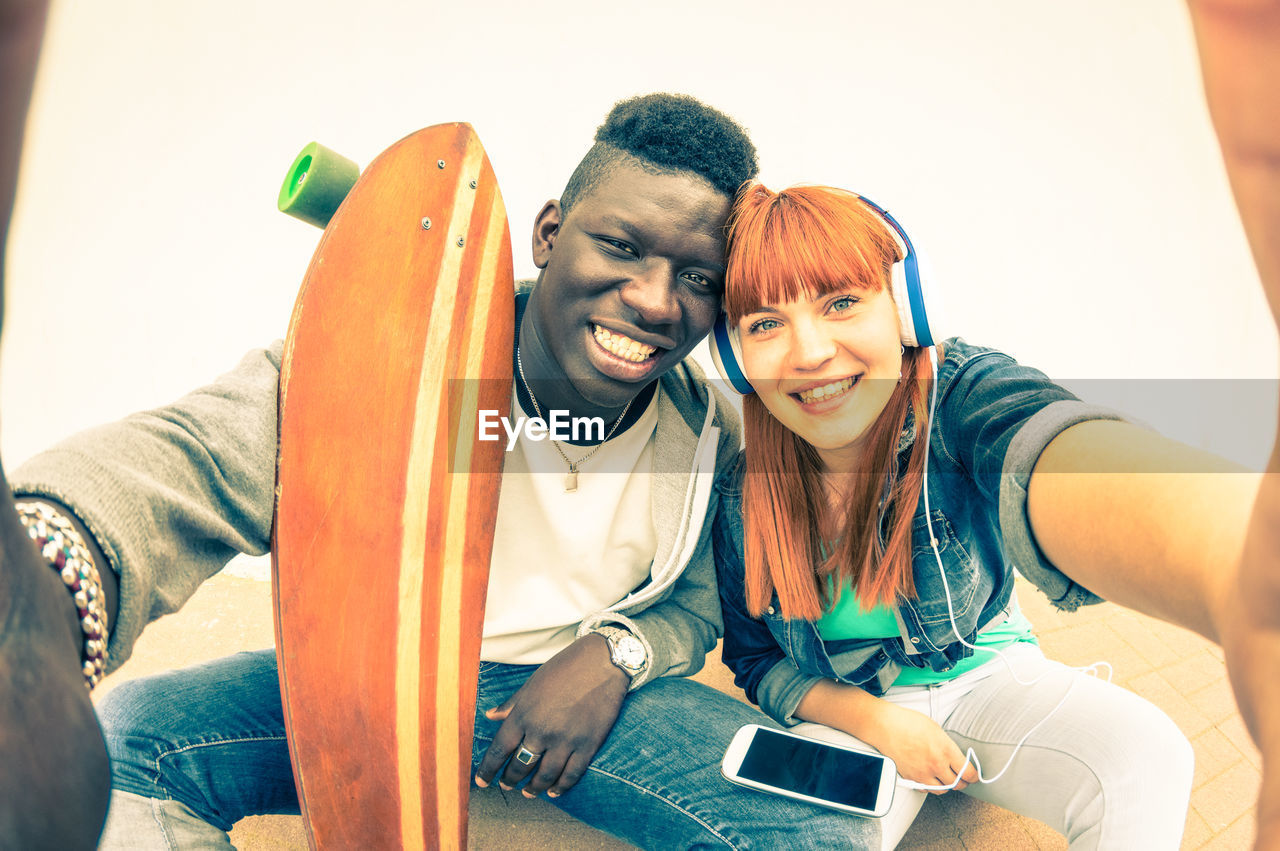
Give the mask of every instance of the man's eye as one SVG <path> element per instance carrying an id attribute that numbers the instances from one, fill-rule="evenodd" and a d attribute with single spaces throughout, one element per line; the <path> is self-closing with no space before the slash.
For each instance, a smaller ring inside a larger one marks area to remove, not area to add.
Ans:
<path id="1" fill-rule="evenodd" d="M 700 289 L 709 290 L 716 290 L 718 285 L 713 279 L 699 273 L 693 272 L 687 272 L 683 274 L 684 279 Z"/>
<path id="2" fill-rule="evenodd" d="M 633 256 L 637 255 L 636 251 L 631 245 L 619 240 L 605 237 L 601 240 L 614 249 Z"/>

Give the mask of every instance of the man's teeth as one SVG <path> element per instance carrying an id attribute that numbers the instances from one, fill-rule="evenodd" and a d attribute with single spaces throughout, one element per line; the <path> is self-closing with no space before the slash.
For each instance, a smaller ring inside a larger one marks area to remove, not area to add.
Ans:
<path id="1" fill-rule="evenodd" d="M 854 386 L 855 380 L 854 376 L 845 379 L 801 392 L 798 395 L 802 403 L 808 404 L 845 393 Z"/>
<path id="2" fill-rule="evenodd" d="M 597 342 L 605 349 L 614 355 L 623 359 L 634 362 L 642 362 L 656 351 L 656 346 L 645 344 L 620 334 L 615 333 L 599 326 L 595 326 L 594 335 Z"/>

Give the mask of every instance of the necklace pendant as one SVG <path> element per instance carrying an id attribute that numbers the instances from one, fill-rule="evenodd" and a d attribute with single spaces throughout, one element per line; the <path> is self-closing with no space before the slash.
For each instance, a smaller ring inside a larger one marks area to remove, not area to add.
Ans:
<path id="1" fill-rule="evenodd" d="M 576 492 L 578 488 L 578 471 L 572 464 L 564 479 L 564 489 L 566 493 Z"/>

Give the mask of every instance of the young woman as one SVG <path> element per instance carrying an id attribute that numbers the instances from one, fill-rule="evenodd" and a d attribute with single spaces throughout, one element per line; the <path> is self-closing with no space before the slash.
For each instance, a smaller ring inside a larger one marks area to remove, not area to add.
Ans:
<path id="1" fill-rule="evenodd" d="M 854 194 L 819 186 L 775 192 L 756 185 L 741 195 L 731 220 L 725 310 L 752 393 L 743 400 L 746 451 L 722 493 L 715 535 L 725 626 L 723 657 L 750 698 L 778 721 L 813 737 L 873 748 L 894 759 L 903 781 L 882 824 L 885 848 L 897 845 L 928 793 L 954 788 L 1045 822 L 1066 835 L 1073 848 L 1177 848 L 1190 795 L 1193 756 L 1187 739 L 1157 707 L 1106 680 L 1045 659 L 1012 594 L 1015 566 L 1066 609 L 1097 599 L 1065 577 L 1041 550 L 1036 512 L 1056 515 L 1071 508 L 1069 499 L 1027 494 L 1045 447 L 1071 430 L 1115 427 L 1116 414 L 1086 404 L 1005 354 L 952 339 L 933 349 L 919 309 L 903 313 L 916 286 L 911 244 L 887 214 Z M 723 337 L 720 356 L 733 351 Z"/>

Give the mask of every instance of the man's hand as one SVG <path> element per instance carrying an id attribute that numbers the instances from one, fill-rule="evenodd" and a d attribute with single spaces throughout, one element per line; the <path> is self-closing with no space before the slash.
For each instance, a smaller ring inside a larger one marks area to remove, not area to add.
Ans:
<path id="1" fill-rule="evenodd" d="M 533 776 L 522 794 L 533 798 L 545 791 L 553 798 L 568 791 L 582 776 L 615 723 L 631 682 L 627 674 L 612 663 L 606 639 L 594 633 L 584 636 L 543 664 L 515 694 L 501 705 L 486 712 L 490 720 L 504 719 L 480 764 L 475 780 L 478 786 L 488 786 L 503 765 L 507 766 L 499 781 L 503 789 L 513 788 L 533 771 Z M 512 757 L 522 747 L 542 756 L 526 766 Z"/>

